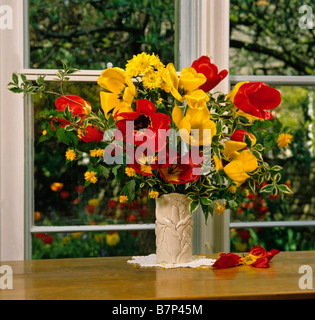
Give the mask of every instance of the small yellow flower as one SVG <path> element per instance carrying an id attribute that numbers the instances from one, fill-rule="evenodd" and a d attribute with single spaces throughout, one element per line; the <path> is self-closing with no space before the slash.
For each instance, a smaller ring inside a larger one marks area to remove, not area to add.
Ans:
<path id="1" fill-rule="evenodd" d="M 76 157 L 76 153 L 73 149 L 69 149 L 67 150 L 65 155 L 67 160 L 73 161 Z"/>
<path id="2" fill-rule="evenodd" d="M 159 196 L 159 192 L 152 190 L 149 192 L 149 197 L 152 198 L 157 198 Z"/>
<path id="3" fill-rule="evenodd" d="M 71 236 L 75 239 L 80 239 L 82 235 L 82 232 L 74 232 L 76 233 L 71 233 Z"/>
<path id="4" fill-rule="evenodd" d="M 128 202 L 128 197 L 125 195 L 123 195 L 119 197 L 119 201 L 120 203 L 124 203 Z"/>
<path id="5" fill-rule="evenodd" d="M 42 135 L 47 135 L 47 130 L 43 130 Z"/>
<path id="6" fill-rule="evenodd" d="M 55 192 L 58 192 L 62 190 L 64 184 L 63 183 L 55 182 L 51 185 L 51 190 Z"/>
<path id="7" fill-rule="evenodd" d="M 65 245 L 69 244 L 71 239 L 70 238 L 69 236 L 66 236 L 61 239 L 63 245 Z"/>
<path id="8" fill-rule="evenodd" d="M 100 200 L 101 199 L 95 198 L 97 199 L 90 199 L 88 202 L 89 205 L 97 206 L 99 204 Z"/>
<path id="9" fill-rule="evenodd" d="M 288 147 L 288 146 L 291 142 L 293 138 L 293 136 L 291 134 L 283 133 L 281 134 L 280 134 L 277 140 L 277 143 L 279 147 L 284 148 Z"/>
<path id="10" fill-rule="evenodd" d="M 232 194 L 236 193 L 237 189 L 237 187 L 232 185 L 233 186 L 228 187 L 230 188 L 228 189 L 231 194 Z"/>
<path id="11" fill-rule="evenodd" d="M 94 184 L 96 183 L 98 179 L 96 175 L 97 175 L 97 172 L 93 171 L 89 171 L 87 172 L 86 172 L 84 176 L 85 176 L 85 180 L 90 182 Z"/>
<path id="12" fill-rule="evenodd" d="M 35 223 L 37 221 L 41 218 L 41 216 L 40 212 L 36 211 L 35 213 L 34 211 L 34 219 Z"/>
<path id="13" fill-rule="evenodd" d="M 223 213 L 225 210 L 226 204 L 225 202 L 222 206 L 218 203 L 220 202 L 216 202 L 217 208 L 216 206 L 215 213 L 219 215 Z"/>
<path id="14" fill-rule="evenodd" d="M 98 149 L 90 150 L 90 156 L 93 157 L 103 157 L 104 151 L 105 150 L 100 148 Z"/>
<path id="15" fill-rule="evenodd" d="M 120 239 L 119 236 L 118 232 L 113 232 L 115 233 L 107 234 L 106 237 L 106 243 L 110 246 L 116 246 Z"/>
<path id="16" fill-rule="evenodd" d="M 134 177 L 136 173 L 136 172 L 133 168 L 127 167 L 125 170 L 126 175 L 129 177 Z"/>
<path id="17" fill-rule="evenodd" d="M 151 71 L 147 73 L 145 77 L 144 76 L 142 80 L 143 82 L 143 86 L 147 89 L 153 89 L 160 88 L 162 83 L 162 79 L 160 75 L 155 71 Z"/>
<path id="18" fill-rule="evenodd" d="M 100 243 L 102 243 L 105 237 L 105 235 L 103 234 L 95 234 L 94 237 L 95 242 Z"/>

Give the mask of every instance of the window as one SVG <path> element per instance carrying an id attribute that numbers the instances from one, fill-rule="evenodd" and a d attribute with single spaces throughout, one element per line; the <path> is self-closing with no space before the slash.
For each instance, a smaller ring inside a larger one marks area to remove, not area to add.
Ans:
<path id="1" fill-rule="evenodd" d="M 231 26 L 230 51 L 230 77 L 231 85 L 241 81 L 262 81 L 280 90 L 282 97 L 282 103 L 275 112 L 280 114 L 280 119 L 292 132 L 294 138 L 291 146 L 284 151 L 279 149 L 277 154 L 273 153 L 268 155 L 280 165 L 285 166 L 284 182 L 291 184 L 295 194 L 287 197 L 282 201 L 274 197 L 262 197 L 249 194 L 249 198 L 244 203 L 240 211 L 231 215 L 231 249 L 235 251 L 249 249 L 251 243 L 259 243 L 270 249 L 275 246 L 281 250 L 305 250 L 314 249 L 314 209 L 312 197 L 313 189 L 312 183 L 314 131 L 313 126 L 314 94 L 315 79 L 312 71 L 314 64 L 314 49 L 313 30 L 305 24 L 312 5 L 311 1 L 303 1 L 304 7 L 298 8 L 299 4 L 284 0 L 275 2 L 267 1 L 248 1 L 230 0 L 230 22 Z"/>
<path id="2" fill-rule="evenodd" d="M 1 92 L 0 96 L 1 112 L 1 182 L 0 259 L 5 260 L 30 259 L 32 254 L 31 250 L 32 234 L 46 232 L 48 227 L 42 223 L 33 224 L 35 206 L 40 205 L 34 196 L 34 164 L 32 154 L 38 150 L 39 146 L 33 144 L 33 128 L 37 120 L 37 110 L 31 106 L 37 102 L 29 100 L 24 102 L 21 96 L 12 94 L 6 89 L 6 85 L 11 79 L 12 72 L 25 73 L 30 80 L 35 80 L 38 74 L 47 74 L 47 79 L 53 87 L 55 69 L 59 67 L 55 62 L 64 57 L 70 59 L 69 64 L 79 67 L 82 71 L 72 76 L 69 85 L 74 85 L 88 92 L 103 68 L 127 59 L 131 54 L 126 51 L 125 56 L 119 56 L 115 48 L 117 38 L 121 38 L 125 48 L 134 52 L 128 41 L 128 34 L 139 37 L 127 24 L 139 27 L 135 21 L 145 23 L 146 19 L 142 14 L 129 16 L 130 8 L 122 6 L 117 14 L 113 18 L 117 27 L 125 23 L 125 29 L 118 34 L 107 26 L 99 26 L 100 21 L 110 21 L 104 9 L 100 11 L 99 1 L 61 1 L 53 8 L 44 5 L 42 0 L 21 1 L 7 0 L 6 3 L 12 8 L 13 18 L 13 29 L 0 30 L 1 58 Z M 231 69 L 230 77 L 218 85 L 218 90 L 228 92 L 230 87 L 240 81 L 263 81 L 286 92 L 304 91 L 301 97 L 307 95 L 311 106 L 313 88 L 315 81 L 311 75 L 315 45 L 306 41 L 308 33 L 312 33 L 311 29 L 297 29 L 299 18 L 302 14 L 282 0 L 275 5 L 269 5 L 271 1 L 203 0 L 173 0 L 176 13 L 172 19 L 163 8 L 157 9 L 164 22 L 161 28 L 153 22 L 149 27 L 159 32 L 159 37 L 152 38 L 145 27 L 142 39 L 136 39 L 135 44 L 142 50 L 155 51 L 158 42 L 161 46 L 161 58 L 166 61 L 175 60 L 178 69 L 188 65 L 201 55 L 208 54 L 219 69 Z M 239 230 L 243 228 L 295 226 L 314 226 L 314 219 L 309 221 L 310 216 L 302 216 L 303 220 L 285 221 L 238 221 L 228 214 L 210 218 L 206 227 L 202 215 L 194 215 L 194 251 L 200 253 L 230 251 L 230 230 Z M 110 231 L 138 231 L 142 229 L 154 230 L 153 220 L 138 224 L 102 225 L 78 224 L 74 219 L 67 226 L 63 222 L 54 226 L 53 234 L 84 232 L 90 232 L 89 235 Z M 75 24 L 66 25 L 63 13 L 74 18 Z M 85 28 L 91 14 L 95 15 L 95 24 Z M 175 56 L 167 43 L 174 36 Z M 44 18 L 38 22 L 38 17 L 32 9 L 36 6 Z M 125 1 L 126 5 L 137 9 L 137 1 Z M 78 54 L 75 49 L 79 43 L 84 49 L 84 55 Z M 30 22 L 36 33 L 28 33 L 25 27 Z M 39 120 L 35 134 L 40 136 L 43 129 Z M 281 41 L 269 36 L 277 30 Z M 155 1 L 154 5 L 165 5 L 168 1 Z M 102 36 L 104 30 L 112 35 L 107 39 Z M 277 18 L 268 20 L 263 18 L 268 14 Z M 290 42 L 285 42 L 285 34 L 290 34 Z M 63 10 L 72 3 L 73 11 Z M 301 40 L 300 50 L 294 50 Z M 296 65 L 303 66 L 303 70 L 297 69 Z M 309 108 L 309 116 L 312 117 L 312 108 Z M 311 133 L 312 127 L 309 121 L 308 126 Z M 263 28 L 265 22 L 270 28 Z M 4 0 L 0 0 L 0 5 L 4 4 Z M 104 53 L 103 59 L 97 59 Z M 46 172 L 46 179 L 50 175 Z"/>

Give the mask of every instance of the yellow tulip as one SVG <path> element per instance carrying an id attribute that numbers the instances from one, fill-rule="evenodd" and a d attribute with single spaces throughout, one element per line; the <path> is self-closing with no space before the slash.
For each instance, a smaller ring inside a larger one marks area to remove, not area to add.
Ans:
<path id="1" fill-rule="evenodd" d="M 206 78 L 203 74 L 195 72 L 197 71 L 190 67 L 184 68 L 181 72 L 179 80 L 174 64 L 170 63 L 164 69 L 160 71 L 162 80 L 162 89 L 166 91 L 171 93 L 175 99 L 181 102 L 186 101 L 188 105 L 192 108 L 203 109 L 206 105 L 209 100 L 208 95 L 204 91 L 199 89 L 202 84 L 206 82 Z"/>
<path id="2" fill-rule="evenodd" d="M 101 75 L 98 79 L 98 84 L 106 90 L 106 92 L 102 91 L 100 94 L 101 101 L 101 105 L 104 112 L 106 118 L 108 119 L 108 113 L 114 108 L 113 112 L 114 116 L 117 112 L 132 112 L 131 105 L 136 94 L 136 88 L 132 81 L 131 77 L 128 77 L 126 71 L 120 68 L 115 67 L 113 68 L 109 68 L 103 71 Z"/>
<path id="3" fill-rule="evenodd" d="M 246 181 L 249 177 L 249 175 L 245 172 L 242 161 L 238 161 L 234 160 L 224 167 L 224 170 L 225 172 L 231 180 L 232 179 L 236 184 L 236 185 L 240 185 Z"/>
<path id="4" fill-rule="evenodd" d="M 184 142 L 188 143 L 193 146 L 210 145 L 213 137 L 217 131 L 215 123 L 211 119 L 210 111 L 206 107 L 200 110 L 196 109 L 188 108 L 185 116 L 179 107 L 176 104 L 172 112 L 172 118 L 176 126 L 178 127 L 180 135 Z"/>
<path id="5" fill-rule="evenodd" d="M 250 150 L 243 150 L 240 154 L 235 157 L 235 160 L 241 161 L 243 164 L 244 170 L 247 172 L 253 172 L 258 167 L 258 163 L 257 159 L 254 155 Z"/>
<path id="6" fill-rule="evenodd" d="M 213 155 L 213 159 L 215 164 L 216 170 L 216 172 L 220 172 L 218 171 L 224 168 L 223 167 L 221 160 L 215 155 Z"/>
<path id="7" fill-rule="evenodd" d="M 224 171 L 230 179 L 232 179 L 237 186 L 239 186 L 245 182 L 249 177 L 250 176 L 246 173 L 253 172 L 258 166 L 258 162 L 256 157 L 248 150 L 244 150 L 236 156 L 229 164 L 224 167 Z"/>
<path id="8" fill-rule="evenodd" d="M 199 89 L 200 86 L 206 82 L 206 77 L 201 73 L 197 73 L 196 69 L 189 67 L 185 67 L 181 72 L 178 86 L 180 90 L 183 87 L 186 91 L 191 92 Z"/>
<path id="9" fill-rule="evenodd" d="M 224 152 L 223 152 L 227 159 L 230 160 L 234 159 L 237 155 L 239 155 L 238 151 L 247 147 L 247 144 L 243 142 L 241 142 L 229 140 L 224 142 L 225 145 Z"/>
<path id="10" fill-rule="evenodd" d="M 196 91 L 191 91 L 186 93 L 184 96 L 187 103 L 191 108 L 196 109 L 202 110 L 202 109 L 206 108 L 206 104 L 209 100 L 209 98 L 207 94 L 202 90 L 194 90 Z"/>
<path id="11" fill-rule="evenodd" d="M 106 90 L 113 93 L 120 94 L 125 89 L 126 85 L 126 73 L 124 69 L 116 67 L 112 68 L 109 68 L 104 70 L 101 75 L 98 79 L 97 83 Z"/>

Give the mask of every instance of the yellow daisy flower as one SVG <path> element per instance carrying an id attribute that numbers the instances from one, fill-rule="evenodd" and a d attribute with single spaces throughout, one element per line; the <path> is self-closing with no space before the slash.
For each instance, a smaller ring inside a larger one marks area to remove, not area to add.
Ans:
<path id="1" fill-rule="evenodd" d="M 65 155 L 67 160 L 73 161 L 76 157 L 76 153 L 73 149 L 69 149 L 67 150 Z"/>
<path id="2" fill-rule="evenodd" d="M 84 176 L 85 176 L 85 180 L 90 182 L 94 184 L 96 183 L 98 179 L 97 176 L 97 172 L 93 171 L 90 171 L 86 172 Z"/>
<path id="3" fill-rule="evenodd" d="M 291 142 L 293 138 L 293 136 L 291 134 L 283 133 L 281 134 L 280 134 L 277 140 L 277 143 L 279 147 L 284 148 L 288 147 L 288 146 Z"/>

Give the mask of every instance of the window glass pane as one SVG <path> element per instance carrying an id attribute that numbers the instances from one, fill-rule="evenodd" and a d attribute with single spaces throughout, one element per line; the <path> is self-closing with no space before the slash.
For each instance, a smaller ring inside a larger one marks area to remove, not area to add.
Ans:
<path id="1" fill-rule="evenodd" d="M 32 234 L 32 259 L 47 259 L 70 258 L 100 257 L 119 256 L 147 255 L 155 252 L 155 237 L 154 230 L 150 230 L 148 231 L 134 231 L 112 232 L 94 232 L 58 233 L 53 233 L 49 234 L 39 233 Z"/>
<path id="2" fill-rule="evenodd" d="M 83 153 L 78 162 L 74 161 L 66 164 L 65 154 L 68 146 L 57 142 L 57 138 L 52 138 L 45 140 L 45 130 L 52 130 L 51 123 L 44 116 L 45 110 L 54 109 L 57 96 L 45 94 L 40 99 L 39 95 L 34 96 L 34 128 L 35 132 L 34 151 L 35 225 L 86 225 L 103 224 L 150 223 L 154 222 L 154 201 L 148 198 L 145 190 L 137 194 L 132 204 L 120 204 L 118 200 L 122 187 L 112 175 L 107 178 L 101 176 L 96 184 L 91 184 L 84 188 L 85 181 L 84 176 L 93 157 L 88 154 Z M 93 111 L 97 111 L 99 107 L 99 87 L 93 83 L 66 82 L 63 87 L 64 92 L 79 95 L 92 105 Z M 52 91 L 58 91 L 57 82 L 49 82 L 47 90 Z M 122 184 L 125 176 L 122 172 Z"/>
<path id="3" fill-rule="evenodd" d="M 315 163 L 313 155 L 314 145 L 314 120 L 313 116 L 314 104 L 314 87 L 281 86 L 276 88 L 281 92 L 282 97 L 282 101 L 279 107 L 273 111 L 275 116 L 274 119 L 279 118 L 283 125 L 282 129 L 279 133 L 283 132 L 291 134 L 293 137 L 291 144 L 286 148 L 276 146 L 272 151 L 268 152 L 265 158 L 269 164 L 282 166 L 285 169 L 281 172 L 282 176 L 282 182 L 290 186 L 295 194 L 286 196 L 283 200 L 279 198 L 279 195 L 253 194 L 248 187 L 244 184 L 244 193 L 247 195 L 239 211 L 231 214 L 231 221 L 236 222 L 247 221 L 279 221 L 302 220 L 315 220 L 315 197 L 314 193 L 315 183 Z"/>
<path id="4" fill-rule="evenodd" d="M 314 0 L 299 1 L 283 0 L 272 1 L 268 0 L 230 0 L 230 20 L 231 28 L 230 51 L 230 74 L 271 75 L 313 75 L 315 62 L 314 29 L 312 29 L 312 6 L 314 8 Z"/>
<path id="5" fill-rule="evenodd" d="M 245 252 L 250 250 L 254 245 L 260 245 L 267 250 L 276 249 L 283 251 L 292 251 L 315 250 L 315 227 L 274 227 L 276 228 L 235 229 L 231 229 L 231 252 Z"/>
<path id="6" fill-rule="evenodd" d="M 72 66 L 81 69 L 105 69 L 107 63 L 111 63 L 115 66 L 122 67 L 122 63 L 134 55 L 144 51 L 157 54 L 165 61 L 174 61 L 174 0 L 158 0 L 154 1 L 140 0 L 127 1 L 123 0 L 107 0 L 89 1 L 67 0 L 63 1 L 45 0 L 29 0 L 29 28 L 30 50 L 30 68 L 59 68 L 58 61 L 63 60 Z"/>

